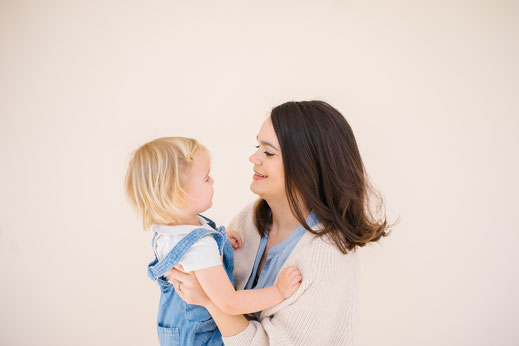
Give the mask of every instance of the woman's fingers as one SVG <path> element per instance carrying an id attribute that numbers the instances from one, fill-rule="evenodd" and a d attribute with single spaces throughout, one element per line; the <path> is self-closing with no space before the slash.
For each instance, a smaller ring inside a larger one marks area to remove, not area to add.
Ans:
<path id="1" fill-rule="evenodd" d="M 178 287 L 178 284 L 181 282 L 168 275 L 168 281 L 173 285 L 176 287 Z"/>
<path id="2" fill-rule="evenodd" d="M 189 274 L 179 270 L 175 267 L 168 272 L 170 277 L 178 281 L 183 282 L 187 281 L 191 278 L 192 274 Z"/>
<path id="3" fill-rule="evenodd" d="M 178 264 L 174 267 L 183 272 L 185 272 L 183 265 L 180 264 L 180 263 L 176 263 Z"/>
<path id="4" fill-rule="evenodd" d="M 185 292 L 181 290 L 176 290 L 176 293 L 179 295 L 182 300 L 186 301 Z"/>

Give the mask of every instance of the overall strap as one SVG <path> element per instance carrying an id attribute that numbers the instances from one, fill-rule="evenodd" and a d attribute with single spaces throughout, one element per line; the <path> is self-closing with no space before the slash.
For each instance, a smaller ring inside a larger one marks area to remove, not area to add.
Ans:
<path id="1" fill-rule="evenodd" d="M 214 238 L 220 238 L 220 233 L 203 228 L 199 228 L 192 231 L 179 242 L 175 246 L 166 256 L 166 257 L 156 264 L 152 266 L 148 267 L 148 276 L 154 280 L 163 275 L 178 263 L 178 262 L 185 254 L 199 239 L 208 234 L 218 235 Z"/>
<path id="2" fill-rule="evenodd" d="M 224 226 L 217 227 L 215 222 L 212 220 L 204 216 L 205 215 L 198 214 L 198 217 L 199 216 L 205 220 L 206 220 L 207 224 L 217 231 L 221 236 L 215 236 L 215 239 L 217 243 L 220 252 L 220 256 L 224 255 L 223 254 L 223 248 L 225 244 L 227 238 L 226 235 L 226 230 Z"/>
<path id="3" fill-rule="evenodd" d="M 203 219 L 207 221 L 208 225 L 215 229 L 217 228 L 215 222 L 212 220 L 200 214 L 197 215 L 203 218 Z"/>
<path id="4" fill-rule="evenodd" d="M 215 236 L 215 240 L 216 240 L 220 253 L 220 256 L 224 255 L 223 254 L 223 250 L 225 243 L 227 240 L 225 228 L 224 226 L 221 226 L 217 228 L 216 227 L 216 231 L 219 236 Z"/>

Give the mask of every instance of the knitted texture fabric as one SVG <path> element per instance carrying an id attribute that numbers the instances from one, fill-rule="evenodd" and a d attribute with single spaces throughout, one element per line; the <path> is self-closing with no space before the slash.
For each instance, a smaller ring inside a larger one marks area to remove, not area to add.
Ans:
<path id="1" fill-rule="evenodd" d="M 243 331 L 235 336 L 222 338 L 226 345 L 357 345 L 358 285 L 358 255 L 354 250 L 345 255 L 326 237 L 317 237 L 307 231 L 292 252 L 283 266 L 283 268 L 293 265 L 297 266 L 302 275 L 302 282 L 300 287 L 291 297 L 279 304 L 262 312 L 259 321 L 251 321 Z M 260 236 L 253 222 L 252 204 L 242 210 L 231 222 L 228 229 L 236 231 L 242 236 L 243 242 L 242 247 L 234 253 L 235 266 L 234 275 L 237 289 L 243 289 L 251 273 L 260 240 Z"/>

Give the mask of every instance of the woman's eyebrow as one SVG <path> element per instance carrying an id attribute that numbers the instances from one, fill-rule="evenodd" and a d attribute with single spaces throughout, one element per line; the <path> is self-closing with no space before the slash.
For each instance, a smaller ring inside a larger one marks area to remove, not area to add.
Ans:
<path id="1" fill-rule="evenodd" d="M 256 136 L 256 137 L 260 144 L 272 147 L 274 149 L 277 151 L 279 151 L 279 149 L 275 147 L 275 146 L 268 142 L 264 141 L 259 141 L 258 136 Z"/>

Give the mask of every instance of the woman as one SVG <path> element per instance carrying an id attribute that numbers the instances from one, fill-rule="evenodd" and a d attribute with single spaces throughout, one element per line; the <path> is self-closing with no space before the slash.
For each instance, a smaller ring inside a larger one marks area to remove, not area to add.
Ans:
<path id="1" fill-rule="evenodd" d="M 274 307 L 248 317 L 227 315 L 218 309 L 206 296 L 194 276 L 175 269 L 170 270 L 170 279 L 186 302 L 207 307 L 223 336 L 225 345 L 333 344 L 356 345 L 357 295 L 357 248 L 387 235 L 387 224 L 384 215 L 378 221 L 369 209 L 370 187 L 352 130 L 342 115 L 333 107 L 322 101 L 287 102 L 273 109 L 271 115 L 263 124 L 258 135 L 258 149 L 249 159 L 255 165 L 251 190 L 260 197 L 256 204 L 247 207 L 233 219 L 228 228 L 238 232 L 243 238 L 242 247 L 235 252 L 235 280 L 237 289 L 253 289 L 272 285 L 283 268 L 293 265 L 298 266 L 303 278 L 300 288 L 289 299 Z"/>

